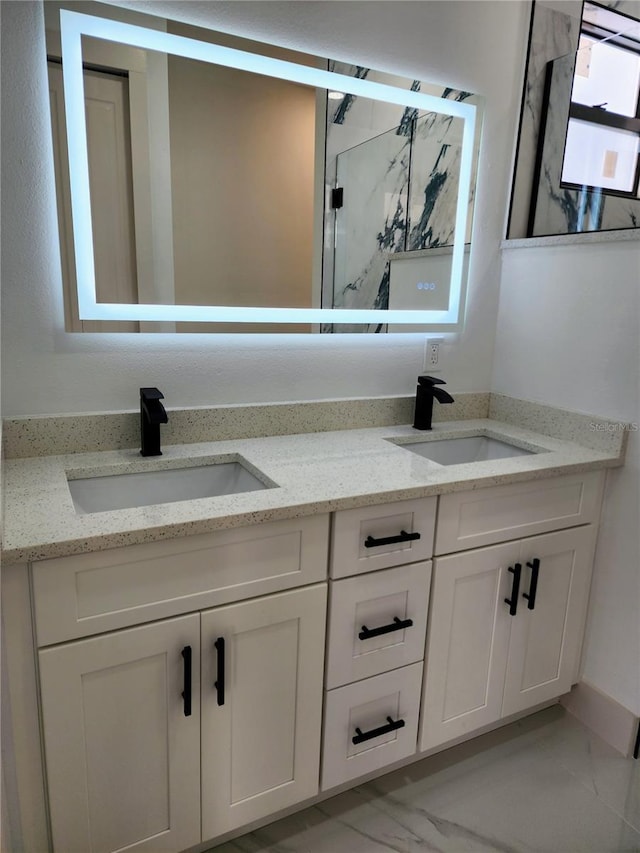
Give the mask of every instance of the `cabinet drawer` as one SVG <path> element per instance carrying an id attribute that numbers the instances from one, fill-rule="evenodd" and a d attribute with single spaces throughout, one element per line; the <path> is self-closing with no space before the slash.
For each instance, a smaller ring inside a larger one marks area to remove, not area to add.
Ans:
<path id="1" fill-rule="evenodd" d="M 420 499 L 341 511 L 334 514 L 332 527 L 331 574 L 332 578 L 340 578 L 431 558 L 432 554 L 433 537 L 437 498 L 430 497 Z"/>
<path id="2" fill-rule="evenodd" d="M 321 789 L 327 790 L 339 784 L 376 770 L 415 753 L 416 749 L 422 670 L 422 662 L 326 692 L 322 780 Z"/>
<path id="3" fill-rule="evenodd" d="M 529 482 L 518 483 L 444 495 L 440 499 L 434 554 L 445 554 L 558 529 L 591 523 L 598 519 L 604 476 L 602 471 L 596 471 Z"/>
<path id="4" fill-rule="evenodd" d="M 326 685 L 330 689 L 416 662 L 423 659 L 431 574 L 431 560 L 332 582 L 330 596 L 330 614 Z"/>
<path id="5" fill-rule="evenodd" d="M 40 646 L 231 602 L 324 580 L 327 573 L 328 539 L 328 515 L 280 521 L 172 540 L 148 543 L 88 554 L 48 560 L 33 565 L 33 580 L 37 639 Z"/>

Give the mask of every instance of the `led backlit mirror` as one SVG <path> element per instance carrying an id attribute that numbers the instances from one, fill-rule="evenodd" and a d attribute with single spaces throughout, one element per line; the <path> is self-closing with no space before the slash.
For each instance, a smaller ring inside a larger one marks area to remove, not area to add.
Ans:
<path id="1" fill-rule="evenodd" d="M 135 331 L 273 330 L 316 331 L 456 330 L 461 324 L 473 196 L 472 178 L 477 147 L 476 105 L 462 92 L 443 97 L 379 81 L 362 69 L 327 70 L 313 57 L 308 66 L 167 31 L 60 10 L 61 79 L 58 100 L 64 92 L 70 213 L 79 320 Z M 130 213 L 111 230 L 135 236 L 131 252 L 110 250 L 105 227 L 97 224 L 104 209 L 119 210 L 124 203 L 108 180 L 91 165 L 91 141 L 108 138 L 100 126 L 113 127 L 112 103 L 120 96 L 125 104 L 122 148 L 132 153 L 126 194 L 136 196 Z M 241 131 L 218 137 L 214 154 L 209 130 L 224 97 L 237 97 L 236 112 L 250 118 Z M 285 95 L 274 84 L 287 88 L 287 122 L 274 143 L 257 111 L 271 97 L 281 103 Z M 277 179 L 259 204 L 238 189 L 232 170 L 263 176 L 270 166 Z M 205 111 L 190 97 L 174 97 L 171 109 L 165 93 L 181 78 L 189 93 L 210 85 L 212 68 L 221 77 Z M 288 171 L 279 173 L 268 146 L 288 147 Z M 110 80 L 126 67 L 127 84 L 122 95 L 111 95 Z M 224 148 L 247 148 L 241 168 L 224 159 Z M 254 273 L 236 274 L 234 259 L 251 258 Z M 200 213 L 189 221 L 185 201 L 200 196 Z M 236 225 L 222 238 L 221 228 L 233 209 Z M 383 225 L 362 230 L 375 208 Z M 369 129 L 344 120 L 365 113 Z M 169 112 L 181 107 L 180 122 L 169 124 Z M 121 284 L 129 276 L 136 283 L 129 293 Z M 99 185 L 111 200 L 96 202 Z M 299 206 L 290 201 L 292 192 L 305 199 Z M 409 184 L 406 175 L 423 176 Z M 290 271 L 293 285 L 283 283 Z"/>

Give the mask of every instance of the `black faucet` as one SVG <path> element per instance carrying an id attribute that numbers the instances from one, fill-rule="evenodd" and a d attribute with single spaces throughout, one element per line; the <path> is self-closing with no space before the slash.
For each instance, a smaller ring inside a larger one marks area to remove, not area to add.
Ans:
<path id="1" fill-rule="evenodd" d="M 426 375 L 420 375 L 418 379 L 416 394 L 414 423 L 413 427 L 420 430 L 428 430 L 432 429 L 432 420 L 433 404 L 434 396 L 441 404 L 451 403 L 455 400 L 445 391 L 435 386 L 445 384 L 444 380 Z"/>
<path id="2" fill-rule="evenodd" d="M 160 447 L 160 424 L 168 422 L 168 416 L 160 400 L 165 396 L 156 388 L 140 388 L 141 456 L 153 456 L 162 455 Z"/>

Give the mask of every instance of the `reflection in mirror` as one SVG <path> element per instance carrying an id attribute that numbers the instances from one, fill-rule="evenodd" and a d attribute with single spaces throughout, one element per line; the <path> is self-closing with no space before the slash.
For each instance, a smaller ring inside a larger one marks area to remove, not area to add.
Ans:
<path id="1" fill-rule="evenodd" d="M 640 24 L 629 32 L 629 21 L 624 16 L 586 3 L 584 9 L 579 48 L 575 60 L 561 181 L 563 186 L 588 187 L 606 194 L 635 199 L 639 197 L 638 180 L 640 173 Z"/>
<path id="2" fill-rule="evenodd" d="M 323 152 L 322 138 L 316 143 L 316 126 L 323 132 L 324 93 L 296 83 L 154 51 L 135 48 L 95 38 L 82 37 L 82 57 L 93 245 L 97 302 L 243 306 L 258 304 L 268 307 L 320 307 L 319 274 L 313 277 L 313 242 L 315 157 Z M 66 161 L 61 66 L 49 61 L 57 169 Z M 69 235 L 63 250 L 66 280 L 74 268 L 70 202 L 68 188 L 61 206 L 61 232 Z M 317 59 L 278 49 L 279 57 L 317 63 Z M 190 26 L 171 24 L 173 34 L 191 36 Z M 178 330 L 201 331 L 200 324 L 190 324 Z M 290 331 L 308 331 L 309 324 L 291 327 Z M 119 325 L 120 330 L 134 330 L 134 323 Z M 82 324 L 95 331 L 95 322 Z M 241 40 L 225 37 L 227 43 Z"/>
<path id="3" fill-rule="evenodd" d="M 330 223 L 335 229 L 332 252 L 325 258 L 325 298 L 333 307 L 444 310 L 447 305 L 455 227 L 464 122 L 459 118 L 382 103 L 374 104 L 357 98 L 346 110 L 341 102 L 334 109 L 329 99 L 326 175 L 340 190 L 339 200 Z M 470 198 L 465 243 L 470 241 L 473 200 L 473 190 Z M 444 95 L 459 101 L 471 98 L 467 93 L 445 90 Z M 356 327 L 336 327 L 333 331 L 357 331 Z M 381 331 L 379 324 L 359 330 Z M 333 263 L 333 277 L 327 274 Z M 413 87 L 422 85 L 414 80 Z M 463 277 L 466 281 L 466 262 Z"/>
<path id="4" fill-rule="evenodd" d="M 312 278 L 316 89 L 292 82 L 149 50 L 140 51 L 149 81 L 153 69 L 162 67 L 166 84 L 162 95 L 159 121 L 149 121 L 149 132 L 141 152 L 132 147 L 132 159 L 150 163 L 156 196 L 163 190 L 163 197 L 150 211 L 150 231 L 157 235 L 153 239 L 164 256 L 154 270 L 140 269 L 144 259 L 153 260 L 153 253 L 143 255 L 132 246 L 139 263 L 137 302 L 180 305 L 253 306 L 258 285 L 261 307 L 319 308 L 319 294 L 314 301 Z M 94 137 L 105 137 L 98 130 L 92 137 L 89 106 L 86 111 L 90 165 L 89 173 L 92 202 L 94 253 L 97 261 L 96 236 L 104 222 L 104 194 L 98 169 L 93 167 Z M 105 50 L 109 44 L 95 39 L 83 39 L 83 58 Z M 98 294 L 98 302 L 115 302 L 111 293 Z M 144 227 L 146 210 L 134 217 Z M 150 286 L 139 290 L 143 280 Z M 130 193 L 134 209 L 136 194 Z M 96 281 L 100 274 L 96 261 Z"/>
<path id="5" fill-rule="evenodd" d="M 600 10 L 588 3 L 584 7 L 580 46 L 576 54 L 559 58 L 548 64 L 538 169 L 535 177 L 530 220 L 530 236 L 602 230 L 605 222 L 611 227 L 636 222 L 640 212 L 638 181 L 640 174 L 640 33 L 637 28 L 629 28 L 629 19 L 608 10 Z M 594 23 L 603 17 L 598 12 L 606 12 L 607 30 Z"/>
<path id="6" fill-rule="evenodd" d="M 582 7 L 566 4 L 562 10 L 555 4 L 539 1 L 534 4 L 524 101 L 510 215 L 509 237 L 550 235 L 594 231 L 637 228 L 640 221 L 638 182 L 640 175 L 640 24 L 633 3 L 623 1 L 614 3 L 584 3 Z M 562 56 L 557 50 L 563 44 Z"/>
<path id="7" fill-rule="evenodd" d="M 218 40 L 233 44 L 237 39 L 165 21 L 172 52 L 149 47 L 145 30 L 134 27 L 99 33 L 95 18 L 66 14 L 80 34 L 81 55 L 64 54 L 64 83 L 72 151 L 64 152 L 64 104 L 59 64 L 50 63 L 52 114 L 64 266 L 70 283 L 77 267 L 80 311 L 67 327 L 94 329 L 107 319 L 107 330 L 220 331 L 373 331 L 398 330 L 429 322 L 431 328 L 455 329 L 461 318 L 464 243 L 470 241 L 473 194 L 471 180 L 475 109 L 468 95 L 346 66 L 327 74 L 320 59 L 295 55 L 296 65 L 215 48 L 240 67 L 227 67 L 207 52 Z M 86 158 L 88 193 L 80 180 L 71 194 L 65 187 L 66 156 L 73 165 Z M 82 134 L 72 106 L 79 66 Z M 341 84 L 340 92 L 308 85 L 314 73 L 320 81 Z M 391 274 L 397 258 L 404 258 L 403 275 Z M 283 50 L 260 47 L 282 57 Z M 86 152 L 76 137 L 87 138 Z"/>

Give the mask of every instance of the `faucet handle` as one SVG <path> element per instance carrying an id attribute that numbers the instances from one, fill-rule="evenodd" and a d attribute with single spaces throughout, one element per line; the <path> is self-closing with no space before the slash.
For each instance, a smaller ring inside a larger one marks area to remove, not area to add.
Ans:
<path id="1" fill-rule="evenodd" d="M 426 375 L 420 375 L 418 378 L 418 384 L 429 387 L 435 385 L 446 384 L 445 380 L 439 378 Z"/>

